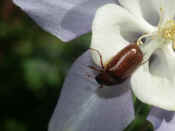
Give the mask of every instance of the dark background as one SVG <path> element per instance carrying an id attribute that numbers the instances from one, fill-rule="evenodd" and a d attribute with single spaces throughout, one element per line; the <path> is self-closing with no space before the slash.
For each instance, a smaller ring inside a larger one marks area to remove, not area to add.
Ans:
<path id="1" fill-rule="evenodd" d="M 73 61 L 85 51 L 88 47 L 88 43 L 90 43 L 90 33 L 66 44 L 63 43 L 55 37 L 45 32 L 40 28 L 23 12 L 18 8 L 12 4 L 11 0 L 1 0 L 0 3 L 0 69 L 0 131 L 46 131 L 47 129 L 48 122 L 54 109 L 56 103 L 66 74 Z"/>

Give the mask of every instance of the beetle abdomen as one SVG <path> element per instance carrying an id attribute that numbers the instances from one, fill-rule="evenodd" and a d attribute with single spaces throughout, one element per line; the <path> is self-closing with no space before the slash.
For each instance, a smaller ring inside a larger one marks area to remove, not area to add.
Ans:
<path id="1" fill-rule="evenodd" d="M 108 71 L 112 72 L 112 75 L 117 79 L 119 78 L 124 80 L 125 79 L 129 77 L 137 68 L 141 63 L 143 58 L 143 54 L 138 45 L 136 44 L 131 44 L 127 46 L 118 53 L 117 54 L 117 55 L 113 57 L 113 58 L 108 64 L 106 68 L 106 71 Z"/>

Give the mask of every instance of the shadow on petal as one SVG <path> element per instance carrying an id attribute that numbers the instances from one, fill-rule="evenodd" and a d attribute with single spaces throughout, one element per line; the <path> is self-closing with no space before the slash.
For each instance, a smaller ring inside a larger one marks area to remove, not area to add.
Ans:
<path id="1" fill-rule="evenodd" d="M 130 85 L 129 81 L 130 83 L 129 79 L 127 80 L 123 83 L 118 85 L 109 87 L 99 88 L 96 90 L 96 92 L 98 96 L 103 98 L 108 99 L 115 97 L 118 97 L 122 95 L 130 90 Z"/>
<path id="2" fill-rule="evenodd" d="M 142 14 L 145 20 L 149 23 L 154 26 L 157 26 L 159 22 L 160 16 L 159 17 L 159 12 L 158 11 L 160 10 L 156 10 L 152 2 L 152 0 L 143 0 L 145 1 L 141 0 L 140 1 L 140 5 L 142 12 Z"/>
<path id="3" fill-rule="evenodd" d="M 175 113 L 175 112 L 171 111 L 166 111 L 165 116 L 164 116 L 166 121 L 169 122 L 172 120 L 173 120 Z"/>

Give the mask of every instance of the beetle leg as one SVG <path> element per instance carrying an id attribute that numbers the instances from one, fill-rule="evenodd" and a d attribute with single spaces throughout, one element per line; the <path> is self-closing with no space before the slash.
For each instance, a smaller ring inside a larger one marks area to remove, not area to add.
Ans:
<path id="1" fill-rule="evenodd" d="M 92 48 L 89 48 L 89 49 L 97 52 L 100 57 L 100 60 L 102 68 L 105 69 L 104 66 L 101 53 L 96 49 Z"/>

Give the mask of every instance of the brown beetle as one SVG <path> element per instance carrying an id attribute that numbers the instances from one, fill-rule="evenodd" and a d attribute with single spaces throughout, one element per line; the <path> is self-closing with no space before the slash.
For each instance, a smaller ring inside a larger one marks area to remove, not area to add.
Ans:
<path id="1" fill-rule="evenodd" d="M 139 47 L 135 42 L 134 44 L 130 44 L 116 54 L 106 66 L 107 67 L 104 67 L 101 54 L 100 53 L 100 52 L 94 49 L 91 49 L 97 51 L 100 57 L 100 58 L 102 69 L 100 69 L 100 70 L 92 66 L 89 67 L 99 72 L 99 73 L 95 78 L 98 83 L 103 87 L 103 85 L 112 85 L 119 84 L 128 78 L 138 67 L 142 62 L 143 56 L 143 54 Z"/>

